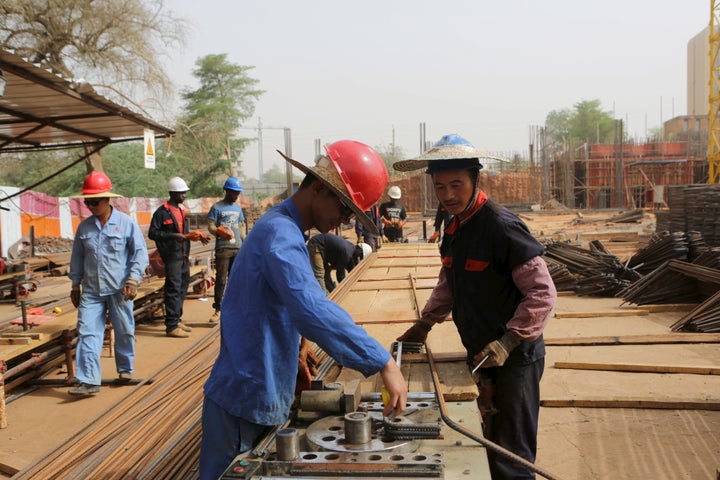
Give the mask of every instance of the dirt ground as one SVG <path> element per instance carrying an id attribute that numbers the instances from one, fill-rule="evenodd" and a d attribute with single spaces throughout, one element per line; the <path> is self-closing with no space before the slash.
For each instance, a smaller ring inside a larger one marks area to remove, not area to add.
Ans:
<path id="1" fill-rule="evenodd" d="M 720 465 L 720 411 L 705 410 L 553 407 L 542 407 L 540 419 L 538 465 L 562 479 L 715 479 Z M 713 400 L 716 409 L 720 402 L 720 375 L 625 373 L 560 369 L 553 365 L 560 361 L 623 363 L 720 367 L 720 348 L 717 343 L 643 346 L 585 346 L 581 347 L 549 346 L 541 392 L 542 399 L 624 398 L 693 399 Z M 6 472 L 0 478 L 12 478 L 8 471 L 22 468 L 63 443 L 72 441 L 72 435 L 123 397 L 126 387 L 103 387 L 101 393 L 90 398 L 79 399 L 68 396 L 66 387 L 41 387 L 7 404 L 8 428 L 0 429 L 0 464 Z M 552 318 L 546 330 L 545 339 L 607 335 L 663 334 L 683 312 L 665 312 L 639 316 L 580 318 Z M 210 331 L 207 327 L 196 327 L 188 339 L 166 338 L 161 324 L 140 327 L 137 333 L 137 378 L 149 375 Z M 601 232 L 607 240 L 615 235 L 603 220 L 608 214 L 599 213 L 597 223 L 582 224 L 577 232 L 572 222 L 576 214 L 525 215 L 527 223 L 538 236 L 555 236 L 582 241 L 591 239 L 593 231 Z M 597 299 L 572 296 L 560 296 L 555 312 L 616 311 L 621 308 L 619 299 Z M 186 302 L 185 321 L 204 323 L 212 312 L 211 302 L 193 299 Z M 113 359 L 106 353 L 103 357 L 103 378 L 115 377 Z M 652 229 L 650 220 L 633 228 L 647 235 Z M 58 369 L 52 378 L 64 379 L 64 369 Z"/>

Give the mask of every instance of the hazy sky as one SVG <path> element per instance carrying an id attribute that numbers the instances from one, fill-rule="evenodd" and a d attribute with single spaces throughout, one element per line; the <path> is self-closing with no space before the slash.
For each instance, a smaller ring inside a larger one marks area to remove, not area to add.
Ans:
<path id="1" fill-rule="evenodd" d="M 514 1 L 460 0 L 429 1 L 417 0 L 165 0 L 168 8 L 191 23 L 186 49 L 173 55 L 171 70 L 179 86 L 196 88 L 192 71 L 195 61 L 204 55 L 226 53 L 230 62 L 255 68 L 249 73 L 265 91 L 245 127 L 257 127 L 259 117 L 265 127 L 290 127 L 293 156 L 305 164 L 312 164 L 315 138 L 327 143 L 350 137 L 373 146 L 388 145 L 394 142 L 409 158 L 420 152 L 419 124 L 425 122 L 427 140 L 433 141 L 447 133 L 457 133 L 491 152 L 527 152 L 531 126 L 542 125 L 549 111 L 573 107 L 578 101 L 600 99 L 603 109 L 626 121 L 628 133 L 638 138 L 671 117 L 686 114 L 687 42 L 709 24 L 710 8 L 708 0 L 608 0 L 591 2 L 579 0 Z M 282 130 L 263 131 L 263 169 L 284 163 L 274 149 L 284 149 Z M 254 142 L 245 153 L 246 175 L 258 177 L 258 145 Z M 257 136 L 256 130 L 242 130 L 245 136 Z"/>

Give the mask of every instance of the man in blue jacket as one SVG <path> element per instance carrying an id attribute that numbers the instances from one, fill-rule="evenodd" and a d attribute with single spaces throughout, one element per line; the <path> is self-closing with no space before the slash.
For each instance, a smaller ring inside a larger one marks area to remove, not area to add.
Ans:
<path id="1" fill-rule="evenodd" d="M 314 228 L 324 233 L 347 223 L 353 215 L 373 228 L 364 213 L 383 193 L 388 177 L 382 158 L 369 146 L 350 140 L 342 140 L 326 146 L 327 155 L 320 158 L 315 166 L 308 167 L 286 156 L 286 160 L 306 174 L 297 192 L 262 216 L 255 224 L 243 243 L 231 272 L 221 309 L 221 340 L 219 354 L 204 388 L 200 466 L 200 480 L 216 480 L 239 453 L 249 450 L 273 426 L 282 424 L 288 418 L 294 398 L 301 336 L 317 344 L 340 364 L 369 376 L 379 372 L 390 396 L 384 412 L 387 416 L 394 408 L 398 414 L 404 410 L 407 397 L 407 385 L 398 366 L 388 351 L 354 322 L 347 312 L 328 299 L 313 275 L 309 261 L 304 232 Z"/>
<path id="2" fill-rule="evenodd" d="M 81 197 L 91 215 L 79 224 L 74 238 L 68 276 L 72 282 L 71 301 L 78 310 L 77 328 L 78 340 L 76 351 L 76 375 L 79 385 L 70 388 L 69 394 L 85 396 L 99 393 L 102 378 L 100 360 L 107 317 L 111 322 L 115 335 L 114 349 L 119 381 L 126 382 L 132 379 L 134 368 L 135 346 L 133 306 L 138 286 L 144 275 L 148 262 L 148 253 L 142 232 L 134 220 L 111 205 L 110 198 L 121 196 L 111 192 L 112 186 L 110 180 L 103 172 L 93 171 L 85 177 Z"/>

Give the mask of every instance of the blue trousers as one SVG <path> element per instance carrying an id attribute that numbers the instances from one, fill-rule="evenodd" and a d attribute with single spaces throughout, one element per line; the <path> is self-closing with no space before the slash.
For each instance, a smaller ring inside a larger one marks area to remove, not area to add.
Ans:
<path id="1" fill-rule="evenodd" d="M 169 332 L 177 328 L 182 318 L 184 301 L 189 287 L 189 259 L 186 257 L 164 259 L 166 273 L 164 287 L 165 319 L 166 332 Z"/>
<path id="2" fill-rule="evenodd" d="M 202 434 L 199 467 L 199 480 L 217 480 L 238 454 L 250 450 L 262 436 L 266 434 L 272 427 L 252 423 L 238 417 L 231 415 L 209 398 L 205 397 L 203 405 L 202 422 Z"/>
<path id="3" fill-rule="evenodd" d="M 76 350 L 76 378 L 82 383 L 100 386 L 102 377 L 100 359 L 103 343 L 106 321 L 108 316 L 114 331 L 114 355 L 117 372 L 134 372 L 135 342 L 135 326 L 133 312 L 134 301 L 124 301 L 122 292 L 106 296 L 101 296 L 83 292 L 81 296 L 78 312 L 77 330 L 79 335 Z"/>

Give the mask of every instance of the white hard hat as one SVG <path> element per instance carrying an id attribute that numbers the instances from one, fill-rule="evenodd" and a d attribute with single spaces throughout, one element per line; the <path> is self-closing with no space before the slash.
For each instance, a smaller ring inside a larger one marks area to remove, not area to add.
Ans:
<path id="1" fill-rule="evenodd" d="M 362 253 L 362 258 L 365 259 L 369 257 L 372 253 L 372 249 L 370 245 L 366 243 L 360 243 L 359 246 L 361 247 Z"/>
<path id="2" fill-rule="evenodd" d="M 189 187 L 183 179 L 179 177 L 172 177 L 168 183 L 168 192 L 185 192 L 189 191 Z"/>
<path id="3" fill-rule="evenodd" d="M 401 193 L 401 189 L 397 186 L 392 186 L 388 191 L 388 196 L 392 199 L 400 199 L 402 195 Z"/>

